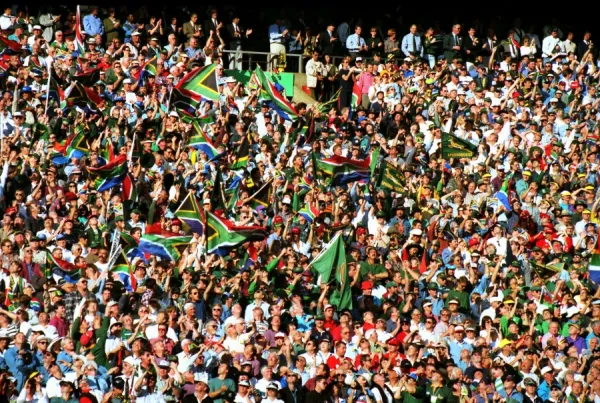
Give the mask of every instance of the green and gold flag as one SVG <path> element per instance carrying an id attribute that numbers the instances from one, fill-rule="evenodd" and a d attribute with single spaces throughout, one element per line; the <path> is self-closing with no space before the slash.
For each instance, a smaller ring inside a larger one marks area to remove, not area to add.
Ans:
<path id="1" fill-rule="evenodd" d="M 446 159 L 453 158 L 471 158 L 476 155 L 477 151 L 476 146 L 467 141 L 459 138 L 449 133 L 442 132 L 442 158 Z"/>
<path id="2" fill-rule="evenodd" d="M 397 167 L 385 160 L 383 160 L 380 165 L 379 175 L 377 181 L 377 186 L 388 189 L 392 191 L 399 192 L 404 190 L 406 184 L 404 175 L 401 169 Z"/>

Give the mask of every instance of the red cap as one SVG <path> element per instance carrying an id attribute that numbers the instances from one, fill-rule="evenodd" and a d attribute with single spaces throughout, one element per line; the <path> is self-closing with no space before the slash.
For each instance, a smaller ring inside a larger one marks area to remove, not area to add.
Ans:
<path id="1" fill-rule="evenodd" d="M 469 248 L 470 247 L 476 246 L 480 243 L 479 242 L 477 239 L 473 238 L 471 238 L 468 243 Z"/>
<path id="2" fill-rule="evenodd" d="M 282 224 L 283 222 L 283 218 L 280 216 L 276 216 L 275 218 L 274 216 L 273 223 L 274 225 L 278 224 Z"/>
<path id="3" fill-rule="evenodd" d="M 572 81 L 570 85 L 572 89 L 576 89 L 580 87 L 580 86 L 578 81 Z"/>
<path id="4" fill-rule="evenodd" d="M 370 281 L 363 281 L 361 284 L 361 290 L 365 290 L 372 289 L 373 287 L 373 283 Z"/>
<path id="5" fill-rule="evenodd" d="M 77 195 L 74 194 L 76 193 L 71 192 L 67 192 L 66 194 L 65 192 L 65 197 L 70 201 L 78 200 L 77 199 Z"/>
<path id="6" fill-rule="evenodd" d="M 366 229 L 363 227 L 359 227 L 356 231 L 356 236 L 360 236 L 361 235 L 366 234 Z"/>
<path id="7" fill-rule="evenodd" d="M 17 209 L 14 207 L 10 207 L 6 209 L 5 214 L 11 216 L 17 213 Z"/>
<path id="8" fill-rule="evenodd" d="M 177 225 L 181 226 L 182 223 L 181 222 L 179 219 L 173 219 L 171 222 L 172 225 Z"/>
<path id="9" fill-rule="evenodd" d="M 399 343 L 397 339 L 396 338 L 392 338 L 386 343 L 393 346 L 399 346 Z"/>
<path id="10" fill-rule="evenodd" d="M 562 81 L 561 82 L 560 80 L 559 85 L 566 85 L 566 82 Z"/>
<path id="11" fill-rule="evenodd" d="M 89 344 L 93 337 L 93 332 L 90 330 L 86 332 L 81 336 L 80 341 L 83 346 L 87 346 Z"/>
<path id="12" fill-rule="evenodd" d="M 301 230 L 300 232 L 300 228 L 296 227 L 294 227 L 291 232 L 294 234 L 300 234 Z"/>

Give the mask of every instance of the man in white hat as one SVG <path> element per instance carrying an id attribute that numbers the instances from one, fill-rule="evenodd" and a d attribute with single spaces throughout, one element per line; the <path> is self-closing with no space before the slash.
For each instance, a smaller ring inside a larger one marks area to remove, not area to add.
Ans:
<path id="1" fill-rule="evenodd" d="M 127 396 L 133 396 L 133 392 L 136 379 L 136 368 L 139 364 L 137 360 L 131 356 L 129 356 L 123 360 L 122 374 L 118 378 L 123 379 L 124 383 L 123 395 Z"/>
<path id="2" fill-rule="evenodd" d="M 193 394 L 187 396 L 183 399 L 183 403 L 196 403 L 200 402 L 205 403 L 214 403 L 213 399 L 209 396 L 208 391 L 208 375 L 205 373 L 194 373 L 194 383 L 195 389 Z"/>
<path id="3" fill-rule="evenodd" d="M 277 395 L 279 390 L 279 386 L 276 382 L 271 382 L 266 388 L 267 395 L 266 399 L 264 399 L 265 402 L 272 403 L 283 403 L 283 401 L 277 398 Z"/>

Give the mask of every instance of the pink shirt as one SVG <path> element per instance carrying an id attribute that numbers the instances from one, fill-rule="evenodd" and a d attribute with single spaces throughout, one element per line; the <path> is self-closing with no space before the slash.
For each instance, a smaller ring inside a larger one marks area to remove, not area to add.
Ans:
<path id="1" fill-rule="evenodd" d="M 54 326 L 57 330 L 57 332 L 60 337 L 64 337 L 69 335 L 69 324 L 65 317 L 61 319 L 55 315 L 49 322 L 50 325 Z"/>
<path id="2" fill-rule="evenodd" d="M 359 77 L 358 84 L 361 89 L 361 93 L 364 95 L 368 95 L 369 88 L 373 85 L 374 80 L 374 76 L 370 73 L 364 72 L 362 72 Z"/>

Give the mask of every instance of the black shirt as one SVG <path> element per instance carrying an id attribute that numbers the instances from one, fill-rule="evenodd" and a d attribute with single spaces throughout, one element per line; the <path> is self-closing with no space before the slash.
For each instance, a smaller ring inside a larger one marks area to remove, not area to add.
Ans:
<path id="1" fill-rule="evenodd" d="M 324 393 L 313 390 L 313 391 L 308 392 L 306 396 L 306 402 L 315 403 L 324 403 L 326 402 L 326 398 Z"/>

